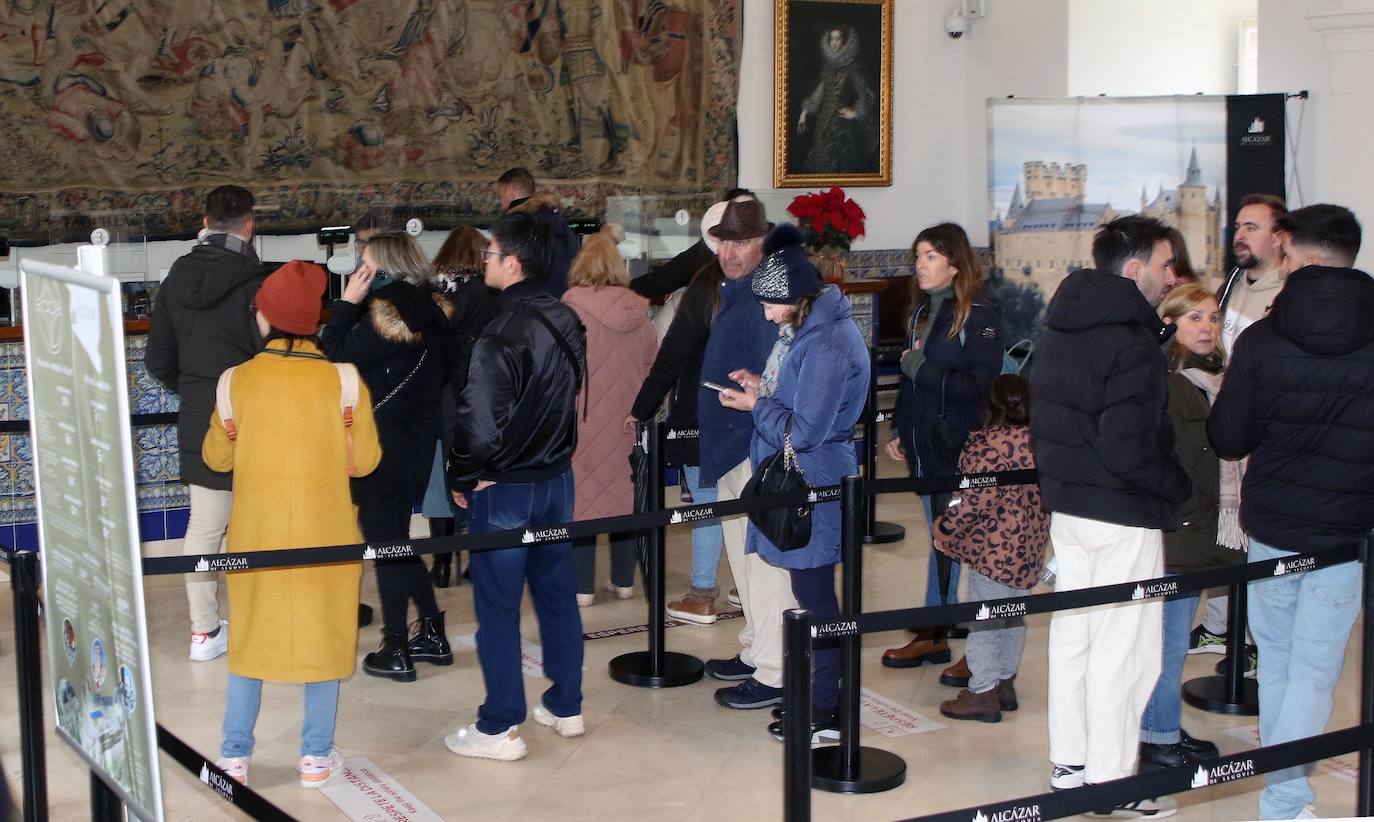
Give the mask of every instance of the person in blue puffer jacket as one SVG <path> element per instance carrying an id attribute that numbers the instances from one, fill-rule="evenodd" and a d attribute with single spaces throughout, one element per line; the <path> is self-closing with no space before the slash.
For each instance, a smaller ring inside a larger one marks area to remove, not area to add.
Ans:
<path id="1" fill-rule="evenodd" d="M 755 471 L 766 458 L 782 449 L 789 436 L 806 482 L 813 486 L 833 485 L 858 470 L 852 432 L 863 410 L 869 386 L 869 362 L 866 342 L 852 319 L 850 302 L 835 285 L 822 286 L 820 277 L 802 249 L 800 230 L 788 223 L 773 231 L 765 242 L 766 258 L 753 275 L 752 291 L 769 321 L 779 327 L 779 338 L 761 376 L 738 370 L 731 376 L 743 389 L 721 391 L 720 405 L 750 412 L 754 421 L 749 456 Z M 820 620 L 839 617 L 835 588 L 835 567 L 840 561 L 840 503 L 830 502 L 815 506 L 810 540 L 804 547 L 782 552 L 750 523 L 746 550 L 771 566 L 787 569 L 796 601 Z M 839 647 L 820 643 L 815 653 L 812 717 L 812 740 L 838 737 L 837 707 L 840 670 Z M 754 613 L 756 630 L 781 630 L 782 612 Z M 781 721 L 769 725 L 774 738 L 782 740 Z"/>

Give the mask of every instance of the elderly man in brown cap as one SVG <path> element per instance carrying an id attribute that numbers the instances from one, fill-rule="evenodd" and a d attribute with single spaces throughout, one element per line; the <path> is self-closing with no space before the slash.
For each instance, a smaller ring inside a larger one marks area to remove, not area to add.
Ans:
<path id="1" fill-rule="evenodd" d="M 739 370 L 760 373 L 778 336 L 777 328 L 766 320 L 751 291 L 753 271 L 763 257 L 763 239 L 771 227 L 762 204 L 753 198 L 736 198 L 727 205 L 719 223 L 709 232 L 718 243 L 718 260 L 723 276 L 702 363 L 701 380 L 719 385 L 734 386 L 731 375 Z M 716 702 L 733 709 L 758 709 L 781 703 L 782 657 L 781 621 L 767 616 L 796 606 L 787 573 L 745 553 L 746 519 L 742 516 L 722 520 L 726 553 L 747 623 L 740 635 L 741 654 L 727 660 L 712 660 L 705 666 L 708 676 L 740 684 L 717 691 Z M 701 390 L 697 396 L 700 433 L 700 484 L 715 484 L 719 501 L 737 499 L 752 473 L 748 453 L 753 421 L 749 414 L 721 406 L 714 391 Z"/>

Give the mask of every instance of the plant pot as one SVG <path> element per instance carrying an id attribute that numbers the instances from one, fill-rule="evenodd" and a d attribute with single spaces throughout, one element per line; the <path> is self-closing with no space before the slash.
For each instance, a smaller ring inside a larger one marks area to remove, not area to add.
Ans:
<path id="1" fill-rule="evenodd" d="M 824 283 L 844 283 L 846 275 L 846 251 L 837 247 L 827 247 L 819 249 L 812 249 L 808 251 L 808 255 L 820 274 Z"/>

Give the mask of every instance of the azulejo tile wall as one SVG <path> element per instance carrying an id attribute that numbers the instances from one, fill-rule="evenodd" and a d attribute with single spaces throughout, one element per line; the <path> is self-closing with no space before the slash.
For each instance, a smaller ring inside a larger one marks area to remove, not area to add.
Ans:
<path id="1" fill-rule="evenodd" d="M 141 532 L 144 540 L 178 537 L 184 533 L 188 496 L 185 487 L 180 483 L 177 433 L 174 425 L 158 425 L 133 428 L 134 458 Z M 26 434 L 0 435 L 0 545 L 21 549 L 37 549 L 37 535 L 30 437 Z M 131 412 L 138 414 L 177 411 L 178 399 L 148 374 L 143 362 L 147 336 L 139 335 L 126 337 L 126 356 L 128 368 Z M 22 341 L 0 343 L 0 420 L 28 419 L 28 396 Z"/>

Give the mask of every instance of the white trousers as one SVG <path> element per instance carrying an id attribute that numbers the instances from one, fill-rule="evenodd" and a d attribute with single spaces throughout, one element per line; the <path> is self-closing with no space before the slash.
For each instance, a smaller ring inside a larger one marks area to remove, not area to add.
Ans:
<path id="1" fill-rule="evenodd" d="M 744 514 L 721 520 L 726 554 L 744 614 L 745 626 L 739 635 L 741 661 L 756 668 L 754 678 L 764 685 L 777 688 L 783 685 L 783 611 L 797 607 L 788 570 L 767 564 L 758 554 L 745 554 L 748 519 Z M 717 480 L 717 502 L 738 499 L 753 472 L 747 459 Z"/>
<path id="2" fill-rule="evenodd" d="M 1051 762 L 1062 765 L 1083 765 L 1086 783 L 1098 783 L 1134 774 L 1141 718 L 1160 673 L 1162 648 L 1162 600 L 1155 599 L 1055 612 L 1050 621 L 1048 715 Z M 1051 539 L 1059 565 L 1056 591 L 1073 590 L 1163 576 L 1163 534 L 1158 530 L 1118 525 L 1057 513 L 1051 516 Z"/>
<path id="3" fill-rule="evenodd" d="M 188 485 L 190 508 L 186 534 L 183 543 L 183 555 L 189 555 L 222 553 L 224 549 L 224 538 L 231 510 L 232 492 L 212 489 L 196 485 Z M 220 626 L 217 592 L 217 574 L 189 574 L 185 576 L 192 633 L 207 633 Z"/>

